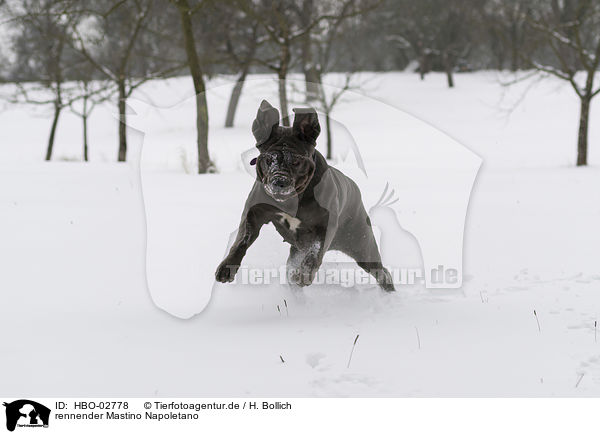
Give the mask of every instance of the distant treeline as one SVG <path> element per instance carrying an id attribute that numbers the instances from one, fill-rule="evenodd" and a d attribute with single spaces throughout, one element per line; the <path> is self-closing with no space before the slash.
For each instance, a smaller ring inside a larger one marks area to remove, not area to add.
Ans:
<path id="1" fill-rule="evenodd" d="M 61 111 L 67 107 L 80 115 L 86 128 L 88 118 L 95 105 L 108 99 L 116 101 L 121 116 L 118 159 L 123 162 L 127 156 L 126 100 L 136 88 L 149 80 L 180 75 L 191 75 L 197 95 L 198 171 L 204 173 L 212 168 L 207 146 L 208 108 L 204 92 L 205 80 L 216 74 L 235 74 L 237 79 L 227 112 L 226 126 L 233 126 L 237 104 L 247 75 L 253 72 L 269 72 L 279 79 L 279 105 L 285 123 L 288 112 L 287 79 L 289 72 L 303 73 L 307 101 L 316 106 L 328 117 L 343 92 L 352 86 L 352 74 L 358 71 L 412 70 L 424 77 L 430 71 L 445 71 L 449 88 L 453 87 L 455 72 L 484 69 L 535 70 L 554 75 L 569 82 L 581 100 L 581 115 L 578 145 L 578 165 L 587 163 L 587 128 L 591 99 L 598 93 L 594 81 L 600 57 L 600 0 L 141 0 L 0 0 L 1 33 L 0 76 L 3 81 L 17 83 L 14 102 L 51 105 L 55 109 L 45 158 L 51 160 L 54 137 Z M 347 78 L 337 92 L 325 92 L 321 85 L 323 75 L 341 71 Z M 85 136 L 84 152 L 86 159 L 88 143 Z M 33 90 L 44 90 L 45 98 Z"/>

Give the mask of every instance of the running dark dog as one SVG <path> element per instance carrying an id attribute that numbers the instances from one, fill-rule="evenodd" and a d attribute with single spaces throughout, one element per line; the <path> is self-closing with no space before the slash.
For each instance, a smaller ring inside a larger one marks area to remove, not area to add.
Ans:
<path id="1" fill-rule="evenodd" d="M 257 239 L 261 226 L 271 221 L 284 240 L 291 245 L 290 254 L 287 261 L 288 281 L 293 285 L 306 286 L 312 283 L 327 250 L 341 251 L 355 260 L 358 265 L 375 277 L 381 288 L 387 291 L 394 291 L 391 275 L 382 263 L 369 218 L 363 205 L 359 188 L 353 181 L 338 170 L 329 166 L 325 158 L 315 148 L 320 129 L 317 113 L 314 109 L 294 109 L 295 116 L 292 127 L 279 126 L 279 112 L 263 99 L 251 129 L 260 153 L 255 161 L 257 177 L 245 205 L 237 236 L 227 256 L 217 268 L 216 280 L 220 282 L 232 282 L 248 248 Z"/>

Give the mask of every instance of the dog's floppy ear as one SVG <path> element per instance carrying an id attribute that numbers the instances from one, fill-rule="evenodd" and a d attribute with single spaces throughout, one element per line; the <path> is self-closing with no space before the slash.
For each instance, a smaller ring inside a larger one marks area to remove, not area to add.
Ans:
<path id="1" fill-rule="evenodd" d="M 321 130 L 317 114 L 314 108 L 296 108 L 292 110 L 295 114 L 293 126 L 293 131 L 297 136 L 303 140 L 313 143 L 319 135 Z"/>
<path id="2" fill-rule="evenodd" d="M 256 140 L 257 147 L 267 141 L 271 135 L 273 128 L 279 125 L 279 111 L 268 103 L 266 100 L 263 100 L 260 105 L 259 109 L 258 109 L 256 118 L 253 122 L 252 127 L 252 132 Z"/>

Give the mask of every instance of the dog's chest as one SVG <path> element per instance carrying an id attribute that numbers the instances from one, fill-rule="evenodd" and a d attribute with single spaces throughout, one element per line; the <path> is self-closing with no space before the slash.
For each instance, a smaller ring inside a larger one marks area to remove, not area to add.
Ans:
<path id="1" fill-rule="evenodd" d="M 307 222 L 298 217 L 293 216 L 281 211 L 272 214 L 271 220 L 277 231 L 283 238 L 287 242 L 293 245 L 297 245 L 300 240 L 310 233 L 310 228 L 306 225 Z"/>
<path id="2" fill-rule="evenodd" d="M 280 226 L 284 228 L 284 229 L 292 234 L 296 234 L 298 230 L 302 224 L 302 221 L 298 218 L 290 215 L 284 212 L 279 212 L 275 214 L 273 222 L 276 226 Z"/>
<path id="3" fill-rule="evenodd" d="M 312 243 L 316 238 L 322 238 L 326 231 L 328 219 L 328 214 L 315 203 L 301 204 L 293 215 L 281 209 L 274 209 L 267 218 L 275 227 L 278 233 L 282 236 L 283 240 L 298 248 L 303 248 L 307 245 Z"/>

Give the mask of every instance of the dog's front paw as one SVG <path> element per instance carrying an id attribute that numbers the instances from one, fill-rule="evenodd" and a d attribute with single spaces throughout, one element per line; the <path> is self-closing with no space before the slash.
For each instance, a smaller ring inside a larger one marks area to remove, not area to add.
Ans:
<path id="1" fill-rule="evenodd" d="M 287 273 L 288 283 L 292 285 L 299 286 L 303 286 L 305 285 L 301 285 L 300 280 L 301 282 L 300 272 L 298 268 L 288 266 Z"/>
<path id="2" fill-rule="evenodd" d="M 215 277 L 218 282 L 225 283 L 233 281 L 237 272 L 239 268 L 239 264 L 233 264 L 226 260 L 224 260 L 218 267 L 215 273 Z"/>
<path id="3" fill-rule="evenodd" d="M 289 282 L 295 285 L 303 287 L 308 286 L 312 283 L 315 277 L 319 267 L 317 259 L 314 256 L 310 255 L 304 258 L 298 268 L 294 267 L 288 270 L 288 276 Z"/>

